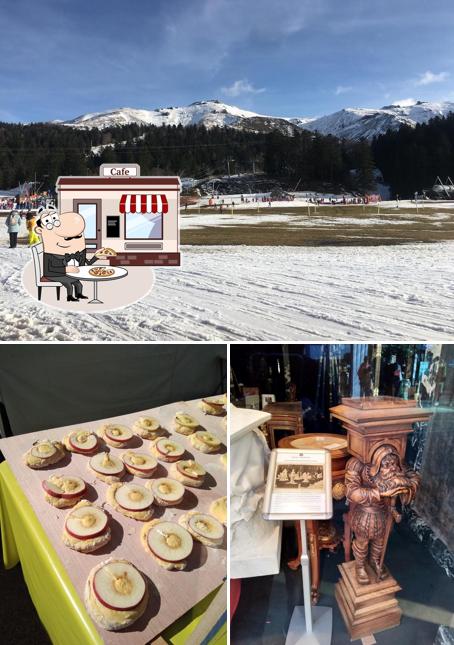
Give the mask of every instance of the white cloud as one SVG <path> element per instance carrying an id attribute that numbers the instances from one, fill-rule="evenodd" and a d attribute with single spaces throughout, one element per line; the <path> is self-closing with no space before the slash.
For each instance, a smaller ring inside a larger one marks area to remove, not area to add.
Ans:
<path id="1" fill-rule="evenodd" d="M 419 86 L 428 85 L 434 83 L 442 82 L 449 77 L 449 73 L 447 72 L 434 73 L 430 71 L 426 71 L 425 73 L 421 74 L 419 78 L 415 81 L 415 85 Z"/>
<path id="2" fill-rule="evenodd" d="M 337 95 L 339 95 L 350 92 L 354 89 L 353 88 L 352 86 L 346 86 L 338 85 L 335 91 L 336 96 Z"/>
<path id="3" fill-rule="evenodd" d="M 265 90 L 265 88 L 256 88 L 250 83 L 245 79 L 234 81 L 231 86 L 227 87 L 223 87 L 221 90 L 223 94 L 233 97 L 236 97 L 245 94 L 254 94 L 263 93 Z"/>
<path id="4" fill-rule="evenodd" d="M 408 99 L 397 100 L 399 101 L 395 101 L 391 104 L 394 106 L 406 107 L 410 107 L 416 104 L 416 100 L 412 98 L 406 98 Z"/>

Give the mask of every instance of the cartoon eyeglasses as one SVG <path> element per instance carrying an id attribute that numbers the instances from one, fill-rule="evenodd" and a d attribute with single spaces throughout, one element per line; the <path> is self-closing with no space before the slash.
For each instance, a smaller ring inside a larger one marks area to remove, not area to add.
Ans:
<path id="1" fill-rule="evenodd" d="M 53 227 L 59 227 L 61 224 L 59 217 L 57 213 L 55 213 L 42 218 L 42 223 L 48 230 L 52 230 Z"/>

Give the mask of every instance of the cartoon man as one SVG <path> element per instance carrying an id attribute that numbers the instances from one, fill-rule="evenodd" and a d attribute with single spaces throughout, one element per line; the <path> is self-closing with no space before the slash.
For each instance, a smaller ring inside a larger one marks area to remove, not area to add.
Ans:
<path id="1" fill-rule="evenodd" d="M 76 302 L 81 299 L 88 299 L 83 295 L 81 282 L 77 277 L 79 266 L 90 265 L 105 256 L 95 255 L 89 260 L 86 256 L 87 250 L 84 236 L 85 220 L 79 213 L 71 212 L 59 214 L 56 210 L 42 208 L 38 210 L 35 230 L 41 238 L 43 245 L 43 276 L 49 280 L 60 282 L 64 285 L 67 291 L 67 301 Z M 74 288 L 74 297 L 72 293 Z"/>

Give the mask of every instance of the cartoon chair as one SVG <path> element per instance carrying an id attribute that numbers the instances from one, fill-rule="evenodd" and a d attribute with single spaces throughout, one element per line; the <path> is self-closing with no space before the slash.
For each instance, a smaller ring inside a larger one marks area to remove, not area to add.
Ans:
<path id="1" fill-rule="evenodd" d="M 41 300 L 42 290 L 43 287 L 55 287 L 57 292 L 57 300 L 60 300 L 60 290 L 62 283 L 49 280 L 43 276 L 43 268 L 42 264 L 43 256 L 43 243 L 39 243 L 31 247 L 33 258 L 35 274 L 35 280 L 38 291 L 38 300 Z"/>

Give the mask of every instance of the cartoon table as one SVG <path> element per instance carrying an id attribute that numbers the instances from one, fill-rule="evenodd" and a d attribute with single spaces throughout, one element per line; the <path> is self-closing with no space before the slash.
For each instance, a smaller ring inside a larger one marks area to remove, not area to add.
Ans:
<path id="1" fill-rule="evenodd" d="M 93 299 L 88 302 L 88 304 L 103 304 L 98 298 L 98 282 L 118 279 L 126 277 L 128 273 L 127 269 L 120 267 L 105 267 L 111 269 L 115 272 L 112 275 L 103 277 L 99 276 L 94 276 L 90 274 L 90 270 L 94 267 L 90 266 L 83 266 L 79 267 L 78 266 L 79 272 L 71 275 L 83 281 L 92 281 L 94 284 Z"/>

